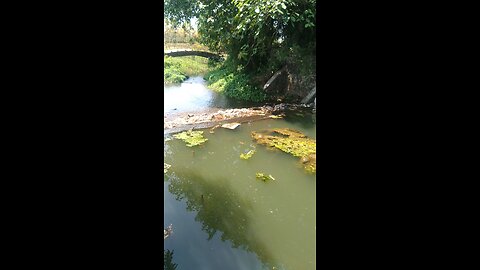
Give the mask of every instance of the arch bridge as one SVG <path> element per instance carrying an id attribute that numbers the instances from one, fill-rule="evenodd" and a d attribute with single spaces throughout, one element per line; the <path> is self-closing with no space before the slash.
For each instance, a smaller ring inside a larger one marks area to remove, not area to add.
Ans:
<path id="1" fill-rule="evenodd" d="M 175 57 L 186 56 L 197 56 L 214 59 L 219 59 L 223 58 L 219 55 L 214 53 L 203 51 L 199 51 L 188 49 L 177 49 L 175 50 L 164 50 L 164 55 L 167 56 Z"/>

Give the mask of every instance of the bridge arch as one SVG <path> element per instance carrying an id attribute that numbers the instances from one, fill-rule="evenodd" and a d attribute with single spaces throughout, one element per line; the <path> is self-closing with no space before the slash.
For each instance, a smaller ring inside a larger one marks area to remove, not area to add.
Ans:
<path id="1" fill-rule="evenodd" d="M 181 49 L 183 50 L 176 50 L 164 51 L 164 55 L 167 56 L 175 57 L 186 56 L 198 56 L 208 58 L 217 59 L 221 59 L 221 56 L 217 54 L 209 52 L 204 51 L 200 51 Z"/>

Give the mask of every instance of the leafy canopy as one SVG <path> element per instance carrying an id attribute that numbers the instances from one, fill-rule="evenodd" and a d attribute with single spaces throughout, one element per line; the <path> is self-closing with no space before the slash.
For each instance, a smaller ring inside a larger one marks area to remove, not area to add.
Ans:
<path id="1" fill-rule="evenodd" d="M 181 25 L 189 22 L 191 18 L 197 18 L 200 41 L 212 50 L 227 53 L 235 60 L 236 64 L 249 70 L 254 70 L 265 64 L 272 55 L 272 51 L 277 48 L 296 45 L 304 45 L 315 40 L 316 16 L 316 0 L 164 0 L 165 6 L 164 14 L 166 19 L 174 25 Z"/>

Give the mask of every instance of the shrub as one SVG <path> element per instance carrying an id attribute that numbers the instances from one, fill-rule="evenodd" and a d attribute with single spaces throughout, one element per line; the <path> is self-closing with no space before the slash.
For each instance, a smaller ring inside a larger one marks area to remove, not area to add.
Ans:
<path id="1" fill-rule="evenodd" d="M 241 69 L 237 69 L 233 63 L 227 59 L 223 64 L 206 74 L 204 78 L 208 83 L 211 89 L 218 92 L 223 92 L 226 96 L 241 100 L 259 102 L 265 100 L 266 96 L 261 90 L 253 86 L 249 80 L 250 76 L 244 73 Z"/>

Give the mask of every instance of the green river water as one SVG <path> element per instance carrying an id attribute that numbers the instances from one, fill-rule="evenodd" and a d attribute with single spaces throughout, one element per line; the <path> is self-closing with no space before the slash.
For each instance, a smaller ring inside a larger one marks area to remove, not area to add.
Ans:
<path id="1" fill-rule="evenodd" d="M 201 146 L 187 147 L 183 141 L 173 138 L 170 134 L 164 136 L 164 161 L 172 166 L 164 176 L 164 227 L 172 224 L 173 234 L 164 241 L 164 254 L 168 254 L 171 262 L 177 265 L 176 269 L 296 269 L 316 269 L 316 175 L 307 173 L 300 164 L 299 159 L 281 151 L 268 149 L 264 146 L 255 144 L 250 135 L 251 132 L 274 128 L 293 128 L 316 140 L 316 123 L 314 114 L 293 112 L 282 119 L 270 119 L 243 124 L 234 130 L 217 128 L 212 135 L 208 129 L 203 132 L 208 141 Z M 180 86 L 172 86 L 179 96 L 185 96 L 187 91 L 210 92 L 197 77 L 197 87 L 190 84 L 184 89 Z M 258 171 L 274 176 L 275 181 L 260 182 L 255 176 Z M 255 149 L 256 153 L 248 160 L 241 159 L 239 155 L 251 149 Z M 195 102 L 212 106 L 207 100 L 197 99 Z M 170 91 L 169 98 L 175 98 L 169 86 L 165 86 L 166 93 Z M 205 97 L 215 99 L 215 93 L 210 93 Z"/>

